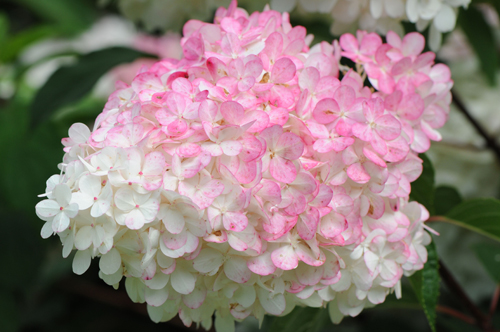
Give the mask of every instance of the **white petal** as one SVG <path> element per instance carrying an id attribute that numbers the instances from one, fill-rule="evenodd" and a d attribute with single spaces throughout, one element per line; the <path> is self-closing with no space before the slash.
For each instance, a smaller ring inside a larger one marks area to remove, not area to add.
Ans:
<path id="1" fill-rule="evenodd" d="M 164 311 L 163 307 L 156 307 L 148 305 L 147 307 L 147 311 L 151 320 L 156 323 L 158 323 L 162 321 Z"/>
<path id="2" fill-rule="evenodd" d="M 72 233 L 70 233 L 63 241 L 63 250 L 62 254 L 63 258 L 67 258 L 73 249 L 74 247 L 74 237 Z"/>
<path id="3" fill-rule="evenodd" d="M 434 24 L 437 29 L 441 32 L 448 32 L 453 30 L 455 26 L 456 20 L 456 14 L 454 10 L 448 5 L 444 3 L 434 19 Z"/>
<path id="4" fill-rule="evenodd" d="M 190 308 L 193 309 L 199 308 L 203 303 L 205 299 L 206 295 L 206 288 L 203 286 L 196 286 L 192 293 L 182 296 L 182 299 L 185 305 Z"/>
<path id="5" fill-rule="evenodd" d="M 52 221 L 46 221 L 41 230 L 41 235 L 43 239 L 47 239 L 48 238 L 54 234 L 54 232 L 52 228 Z"/>
<path id="6" fill-rule="evenodd" d="M 52 222 L 52 228 L 54 232 L 59 233 L 65 230 L 69 227 L 70 220 L 66 214 L 61 212 L 55 216 Z"/>
<path id="7" fill-rule="evenodd" d="M 59 213 L 60 211 L 60 206 L 56 201 L 47 199 L 40 202 L 35 206 L 36 210 L 37 213 L 41 216 L 47 218 L 53 217 Z"/>
<path id="8" fill-rule="evenodd" d="M 94 201 L 93 197 L 92 197 L 85 193 L 79 192 L 77 192 L 72 195 L 71 203 L 73 204 L 77 204 L 79 209 L 79 210 L 83 210 L 87 209 L 93 205 Z"/>
<path id="9" fill-rule="evenodd" d="M 143 303 L 144 301 L 144 295 L 146 286 L 143 284 L 139 278 L 127 277 L 125 280 L 125 287 L 128 295 L 133 302 L 138 303 Z"/>
<path id="10" fill-rule="evenodd" d="M 145 292 L 145 299 L 148 305 L 155 306 L 153 307 L 158 307 L 162 305 L 168 298 L 168 290 L 166 287 L 161 289 L 156 290 L 152 289 L 146 287 Z"/>
<path id="11" fill-rule="evenodd" d="M 67 215 L 69 218 L 73 218 L 77 215 L 79 210 L 79 206 L 76 203 L 72 203 L 68 205 L 63 209 L 63 213 Z"/>
<path id="12" fill-rule="evenodd" d="M 146 221 L 143 215 L 139 209 L 134 209 L 128 213 L 125 218 L 125 225 L 129 228 L 134 230 L 139 229 L 144 225 Z"/>
<path id="13" fill-rule="evenodd" d="M 296 5 L 297 1 L 298 0 L 271 0 L 271 8 L 274 10 L 282 12 L 289 12 L 293 10 Z"/>
<path id="14" fill-rule="evenodd" d="M 185 223 L 184 216 L 178 211 L 173 209 L 167 208 L 166 209 L 162 209 L 162 220 L 166 228 L 170 233 L 175 234 L 179 234 L 183 229 L 185 225 Z"/>
<path id="15" fill-rule="evenodd" d="M 161 273 L 156 273 L 156 274 L 152 279 L 148 280 L 145 281 L 146 286 L 152 289 L 156 290 L 165 288 L 169 280 L 170 276 L 166 274 L 159 272 Z"/>
<path id="16" fill-rule="evenodd" d="M 267 313 L 274 315 L 279 315 L 283 313 L 285 309 L 286 305 L 285 299 L 282 294 L 277 294 L 272 297 L 270 292 L 260 287 L 258 287 L 257 291 L 257 295 L 262 306 Z"/>
<path id="17" fill-rule="evenodd" d="M 181 268 L 176 268 L 176 270 L 172 273 L 171 278 L 171 284 L 174 289 L 181 294 L 187 294 L 191 293 L 194 289 L 196 280 L 197 277 Z"/>
<path id="18" fill-rule="evenodd" d="M 54 196 L 56 200 L 60 206 L 64 207 L 70 203 L 72 194 L 70 188 L 65 184 L 59 184 L 57 185 L 56 185 L 53 191 Z"/>
<path id="19" fill-rule="evenodd" d="M 72 264 L 72 268 L 74 273 L 80 275 L 87 271 L 90 265 L 91 261 L 91 257 L 90 250 L 87 250 L 83 251 L 77 251 L 74 257 Z"/>
<path id="20" fill-rule="evenodd" d="M 90 130 L 89 129 L 85 124 L 81 123 L 75 123 L 68 129 L 69 137 L 77 144 L 81 144 L 86 143 L 91 134 Z"/>
<path id="21" fill-rule="evenodd" d="M 79 181 L 79 188 L 81 192 L 86 194 L 92 197 L 96 197 L 100 194 L 102 186 L 101 187 L 101 182 L 100 177 L 95 176 L 91 175 L 86 175 L 82 177 L 81 177 Z"/>
<path id="22" fill-rule="evenodd" d="M 103 215 L 103 214 L 107 212 L 110 207 L 110 203 L 112 203 L 108 200 L 104 200 L 98 199 L 100 200 L 95 201 L 90 212 L 91 216 L 96 218 Z"/>
<path id="23" fill-rule="evenodd" d="M 85 250 L 89 248 L 92 243 L 95 232 L 94 228 L 90 226 L 84 226 L 76 233 L 75 240 L 75 247 L 79 250 Z"/>
<path id="24" fill-rule="evenodd" d="M 224 271 L 227 277 L 231 280 L 237 283 L 245 283 L 249 280 L 252 275 L 252 273 L 247 266 L 246 261 L 242 258 L 233 257 L 224 263 Z"/>
<path id="25" fill-rule="evenodd" d="M 383 5 L 382 0 L 371 0 L 370 3 L 370 11 L 373 17 L 376 19 L 380 18 L 382 14 L 383 10 Z"/>
<path id="26" fill-rule="evenodd" d="M 224 315 L 226 316 L 221 316 L 219 312 L 221 310 L 217 310 L 215 314 L 215 321 L 214 326 L 215 324 L 215 330 L 218 332 L 234 332 L 235 330 L 235 325 L 234 318 L 229 314 Z"/>
<path id="27" fill-rule="evenodd" d="M 255 301 L 256 297 L 255 287 L 251 286 L 239 286 L 241 287 L 237 290 L 236 290 L 233 296 L 234 301 L 235 300 L 244 307 L 247 308 L 251 306 Z"/>
<path id="28" fill-rule="evenodd" d="M 122 268 L 119 268 L 114 274 L 108 275 L 105 274 L 100 271 L 99 273 L 99 277 L 107 284 L 112 286 L 115 285 L 120 282 L 123 276 L 123 272 Z"/>
<path id="29" fill-rule="evenodd" d="M 198 271 L 202 273 L 208 273 L 212 271 L 217 271 L 222 264 L 223 260 L 223 256 L 218 250 L 207 248 L 202 250 L 198 256 L 194 259 L 193 263 L 193 267 Z"/>
<path id="30" fill-rule="evenodd" d="M 159 201 L 160 200 L 156 198 L 152 198 L 140 206 L 139 210 L 141 211 L 147 221 L 153 221 L 155 218 L 158 212 L 160 206 Z"/>
<path id="31" fill-rule="evenodd" d="M 133 199 L 133 190 L 132 190 L 128 188 L 121 188 L 116 192 L 114 201 L 117 208 L 123 211 L 128 211 L 134 208 L 136 204 L 135 203 Z"/>
<path id="32" fill-rule="evenodd" d="M 116 248 L 113 248 L 107 253 L 101 257 L 99 264 L 100 270 L 105 274 L 109 275 L 113 274 L 120 268 L 122 261 L 121 256 L 119 252 Z"/>
<path id="33" fill-rule="evenodd" d="M 442 40 L 442 36 L 441 32 L 438 31 L 434 24 L 430 25 L 429 33 L 429 37 L 428 41 L 430 49 L 436 53 L 439 49 L 441 45 Z"/>

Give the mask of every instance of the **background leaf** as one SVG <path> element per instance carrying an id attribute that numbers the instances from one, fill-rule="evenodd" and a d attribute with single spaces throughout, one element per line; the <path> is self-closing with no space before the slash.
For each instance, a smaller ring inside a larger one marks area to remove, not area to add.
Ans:
<path id="1" fill-rule="evenodd" d="M 436 248 L 434 242 L 432 242 L 427 246 L 428 258 L 423 269 L 414 273 L 409 279 L 412 285 L 427 318 L 432 331 L 436 331 L 435 325 L 436 321 L 436 310 L 439 294 L 439 285 L 440 283 L 438 258 Z"/>
<path id="2" fill-rule="evenodd" d="M 444 215 L 450 211 L 454 207 L 460 204 L 463 200 L 461 196 L 458 191 L 454 188 L 449 186 L 440 186 L 435 189 L 434 207 L 434 211 L 436 215 Z"/>
<path id="3" fill-rule="evenodd" d="M 487 23 L 483 14 L 479 9 L 474 6 L 469 6 L 467 10 L 460 8 L 460 13 L 458 19 L 458 23 L 467 37 L 469 42 L 474 49 L 480 61 L 482 71 L 486 76 L 488 82 L 492 85 L 496 85 L 496 75 L 498 67 L 498 58 L 495 40 L 491 27 Z"/>
<path id="4" fill-rule="evenodd" d="M 131 62 L 140 57 L 152 57 L 152 55 L 146 54 L 135 50 L 122 47 L 114 47 L 97 51 L 81 56 L 75 64 L 62 67 L 57 70 L 40 89 L 35 96 L 31 106 L 32 124 L 35 125 L 48 118 L 50 115 L 61 107 L 77 101 L 89 93 L 100 77 L 114 67 L 120 64 Z"/>
<path id="5" fill-rule="evenodd" d="M 15 2 L 20 3 L 32 10 L 38 17 L 57 25 L 58 31 L 67 34 L 73 34 L 81 31 L 89 26 L 93 22 L 97 15 L 96 11 L 92 6 L 88 6 L 85 0 L 73 0 L 69 1 L 65 0 L 52 0 L 48 1 L 32 0 L 14 0 Z"/>
<path id="6" fill-rule="evenodd" d="M 297 307 L 290 313 L 283 317 L 278 317 L 274 319 L 268 331 L 277 332 L 287 332 L 291 331 L 298 332 L 317 332 L 321 330 L 323 326 L 327 324 L 329 321 L 328 311 L 323 308 Z"/>
<path id="7" fill-rule="evenodd" d="M 444 221 L 454 224 L 484 235 L 494 239 L 500 242 L 500 201 L 492 198 L 483 198 L 479 199 L 474 199 L 466 201 L 455 207 L 448 212 Z"/>
<path id="8" fill-rule="evenodd" d="M 431 162 L 428 157 L 424 154 L 420 154 L 419 156 L 423 161 L 423 171 L 420 177 L 411 184 L 411 188 L 410 199 L 418 202 L 425 206 L 432 216 L 434 213 L 434 177 L 435 173 Z"/>
<path id="9" fill-rule="evenodd" d="M 500 284 L 500 246 L 485 243 L 481 243 L 476 245 L 472 248 L 479 260 L 483 265 L 486 270 L 492 278 L 497 284 Z"/>

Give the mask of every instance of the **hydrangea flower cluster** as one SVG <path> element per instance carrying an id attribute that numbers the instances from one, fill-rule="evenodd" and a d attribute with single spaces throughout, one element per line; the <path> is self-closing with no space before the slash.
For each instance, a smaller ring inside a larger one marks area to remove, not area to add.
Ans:
<path id="1" fill-rule="evenodd" d="M 91 131 L 83 124 L 74 124 L 63 142 L 65 153 L 60 173 L 47 180 L 46 199 L 36 205 L 37 216 L 46 221 L 41 233 L 44 239 L 56 233 L 62 240 L 64 258 L 76 247 L 72 269 L 79 275 L 88 269 L 92 258 L 99 257 L 100 278 L 116 288 L 124 276 L 126 289 L 133 302 L 146 302 L 151 318 L 158 323 L 178 315 L 187 327 L 194 322 L 209 330 L 214 312 L 217 331 L 234 331 L 234 321 L 253 315 L 261 321 L 265 315 L 287 315 L 295 306 L 328 307 L 333 322 L 339 322 L 344 315 L 356 316 L 365 308 L 382 302 L 393 291 L 400 295 L 400 278 L 422 268 L 428 256 L 425 247 L 431 240 L 423 225 L 429 214 L 418 202 L 409 202 L 410 185 L 422 172 L 422 161 L 417 154 L 428 150 L 431 140 L 440 140 L 437 130 L 447 120 L 452 82 L 447 66 L 434 63 L 434 53 L 422 53 L 425 41 L 418 32 L 401 38 L 389 31 L 386 44 L 374 33 L 358 32 L 357 36 L 347 34 L 331 44 L 323 42 L 310 48 L 311 37 L 302 26 L 291 27 L 288 14 L 269 10 L 250 14 L 233 4 L 217 10 L 214 24 L 193 20 L 186 22 L 181 42 L 184 56 L 181 60 L 166 59 L 140 71 L 130 86 L 119 82 Z M 339 64 L 342 56 L 356 63 L 356 71 Z M 373 87 L 364 85 L 366 76 Z"/>

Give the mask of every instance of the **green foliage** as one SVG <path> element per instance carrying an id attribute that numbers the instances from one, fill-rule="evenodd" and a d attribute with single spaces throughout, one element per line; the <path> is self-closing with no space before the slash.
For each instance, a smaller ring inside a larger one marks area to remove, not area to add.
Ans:
<path id="1" fill-rule="evenodd" d="M 37 41 L 54 35 L 56 32 L 53 27 L 46 25 L 40 25 L 22 31 L 12 36 L 5 35 L 3 42 L 0 45 L 3 45 L 0 49 L 0 62 L 7 62 L 14 61 L 21 51 L 26 47 Z"/>
<path id="2" fill-rule="evenodd" d="M 496 75 L 498 67 L 498 58 L 494 34 L 491 28 L 486 21 L 482 12 L 474 6 L 470 6 L 467 10 L 461 8 L 458 19 L 458 23 L 467 37 L 469 42 L 474 49 L 480 61 L 482 71 L 486 76 L 488 82 L 492 85 L 496 85 Z"/>
<path id="3" fill-rule="evenodd" d="M 435 193 L 434 206 L 435 211 L 434 211 L 436 215 L 444 215 L 450 211 L 454 207 L 462 202 L 462 197 L 455 188 L 448 186 L 440 186 L 435 189 Z"/>
<path id="4" fill-rule="evenodd" d="M 476 245 L 472 248 L 479 260 L 483 265 L 493 280 L 498 284 L 500 284 L 500 246 L 486 243 L 482 243 Z"/>
<path id="5" fill-rule="evenodd" d="M 465 228 L 484 235 L 500 242 L 500 201 L 492 198 L 481 198 L 466 201 L 451 209 L 446 215 L 445 221 Z"/>
<path id="6" fill-rule="evenodd" d="M 36 125 L 50 117 L 56 111 L 63 106 L 76 102 L 89 93 L 99 78 L 111 69 L 119 64 L 131 62 L 140 57 L 150 57 L 152 56 L 135 50 L 122 47 L 114 47 L 97 51 L 81 56 L 76 63 L 59 68 L 38 91 L 31 105 L 31 112 L 32 124 Z"/>
<path id="7" fill-rule="evenodd" d="M 291 331 L 298 332 L 319 332 L 329 321 L 328 311 L 324 308 L 296 307 L 292 312 L 285 316 L 275 318 L 271 324 L 269 331 L 276 332 L 287 332 Z"/>
<path id="8" fill-rule="evenodd" d="M 48 1 L 32 0 L 15 0 L 17 3 L 25 6 L 35 13 L 39 17 L 57 26 L 58 32 L 65 34 L 74 34 L 81 31 L 89 26 L 93 22 L 97 15 L 97 14 L 93 6 L 88 6 L 84 0 L 52 0 Z"/>
<path id="9" fill-rule="evenodd" d="M 420 177 L 411 184 L 411 188 L 410 199 L 418 202 L 425 206 L 432 216 L 434 213 L 434 176 L 435 172 L 431 162 L 425 154 L 420 154 L 419 156 L 423 161 L 423 171 Z"/>
<path id="10" fill-rule="evenodd" d="M 423 269 L 414 273 L 409 279 L 414 289 L 416 295 L 425 313 L 432 331 L 436 332 L 436 307 L 438 302 L 440 278 L 438 269 L 439 269 L 438 257 L 434 242 L 433 242 L 427 246 L 428 256 L 427 262 L 425 264 Z"/>

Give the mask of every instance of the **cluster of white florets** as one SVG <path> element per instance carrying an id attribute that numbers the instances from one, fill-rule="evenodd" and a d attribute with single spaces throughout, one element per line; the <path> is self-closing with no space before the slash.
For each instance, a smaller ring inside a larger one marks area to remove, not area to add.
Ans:
<path id="1" fill-rule="evenodd" d="M 92 258 L 100 257 L 100 277 L 115 288 L 124 276 L 128 294 L 134 302 L 146 302 L 153 321 L 166 321 L 178 314 L 187 327 L 195 322 L 210 329 L 214 312 L 217 330 L 234 330 L 234 322 L 252 315 L 262 320 L 265 314 L 284 315 L 297 306 L 328 307 L 333 321 L 338 322 L 345 315 L 357 316 L 363 308 L 383 302 L 390 292 L 400 293 L 400 277 L 422 268 L 427 256 L 425 245 L 431 241 L 423 223 L 429 214 L 418 202 L 409 202 L 410 184 L 422 173 L 422 162 L 415 153 L 425 152 L 440 135 L 435 129 L 443 125 L 449 110 L 451 81 L 448 67 L 434 63 L 434 53 L 422 53 L 425 38 L 415 32 L 402 39 L 390 32 L 384 44 L 378 35 L 359 32 L 357 37 L 346 34 L 332 44 L 324 42 L 309 49 L 311 38 L 303 27 L 291 27 L 287 15 L 271 10 L 249 14 L 233 5 L 217 10 L 214 25 L 192 20 L 184 26 L 183 60 L 165 59 L 141 71 L 129 86 L 119 82 L 91 131 L 84 124 L 74 124 L 63 141 L 65 154 L 60 173 L 47 180 L 46 198 L 36 206 L 37 215 L 46 222 L 41 231 L 44 238 L 57 234 L 63 242 L 65 257 L 77 248 L 72 270 L 79 275 L 87 270 Z M 342 55 L 356 62 L 357 71 L 350 70 L 339 63 Z M 366 74 L 374 90 L 364 85 Z"/>

